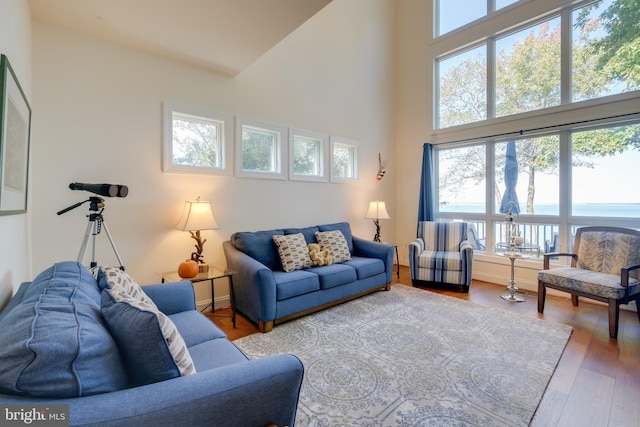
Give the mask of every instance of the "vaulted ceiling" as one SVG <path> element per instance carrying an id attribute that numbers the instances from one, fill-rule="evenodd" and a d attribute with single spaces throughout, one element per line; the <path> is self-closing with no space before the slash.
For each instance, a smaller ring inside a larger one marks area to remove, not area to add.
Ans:
<path id="1" fill-rule="evenodd" d="M 332 0 L 28 0 L 32 18 L 62 26 L 114 42 L 168 57 L 232 76 L 238 74 L 328 4 Z"/>

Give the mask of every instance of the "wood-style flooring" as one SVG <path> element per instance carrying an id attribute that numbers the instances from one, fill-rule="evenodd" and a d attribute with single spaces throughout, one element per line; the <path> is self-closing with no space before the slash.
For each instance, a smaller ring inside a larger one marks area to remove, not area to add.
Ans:
<path id="1" fill-rule="evenodd" d="M 635 312 L 621 310 L 618 340 L 610 339 L 608 333 L 608 316 L 606 307 L 590 303 L 585 299 L 581 299 L 579 307 L 573 307 L 568 295 L 564 298 L 547 295 L 544 315 L 537 312 L 537 296 L 533 293 L 526 295 L 524 303 L 510 303 L 499 298 L 505 293 L 505 286 L 473 281 L 468 294 L 438 290 L 429 290 L 487 306 L 498 307 L 526 316 L 538 317 L 572 326 L 573 332 L 531 425 L 537 427 L 557 426 L 604 427 L 640 427 L 640 323 Z M 222 328 L 231 340 L 259 332 L 255 326 L 239 314 L 235 330 L 229 317 L 209 316 L 215 323 Z M 407 267 L 401 266 L 399 283 L 411 286 L 411 281 Z M 214 314 L 229 314 L 230 308 L 218 310 Z"/>

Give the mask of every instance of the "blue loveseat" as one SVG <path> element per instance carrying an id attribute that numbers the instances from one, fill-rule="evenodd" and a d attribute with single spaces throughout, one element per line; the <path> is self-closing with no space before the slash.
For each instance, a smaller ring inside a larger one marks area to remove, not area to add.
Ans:
<path id="1" fill-rule="evenodd" d="M 171 374 L 174 378 L 144 384 L 139 375 L 141 371 L 163 372 L 167 369 L 175 371 L 175 365 L 160 368 L 158 358 L 169 346 L 165 343 L 138 349 L 133 361 L 126 359 L 127 352 L 121 346 L 122 335 L 138 327 L 140 334 L 132 337 L 137 345 L 145 342 L 146 336 L 156 334 L 158 327 L 142 319 L 128 322 L 116 331 L 106 320 L 105 303 L 106 292 L 88 269 L 75 262 L 61 262 L 44 271 L 32 282 L 22 284 L 17 293 L 0 314 L 0 403 L 20 405 L 26 411 L 38 405 L 64 404 L 68 405 L 70 425 L 115 426 L 240 426 L 293 425 L 304 368 L 296 357 L 283 354 L 250 361 L 212 322 L 195 309 L 195 298 L 192 284 L 188 282 L 142 286 L 144 296 L 151 298 L 161 312 L 172 320 L 188 349 L 195 371 L 189 375 Z M 136 367 L 136 372 L 131 372 L 130 366 Z"/>
<path id="2" fill-rule="evenodd" d="M 394 249 L 392 245 L 370 241 L 352 235 L 349 223 L 343 222 L 300 228 L 287 228 L 253 232 L 236 232 L 223 245 L 228 268 L 236 272 L 233 279 L 236 309 L 258 325 L 260 332 L 269 332 L 275 325 L 378 290 L 389 290 L 392 278 Z M 348 261 L 284 272 L 281 257 L 272 237 L 302 234 L 307 244 L 317 243 L 316 233 L 331 232 L 339 230 L 346 240 L 350 257 Z"/>

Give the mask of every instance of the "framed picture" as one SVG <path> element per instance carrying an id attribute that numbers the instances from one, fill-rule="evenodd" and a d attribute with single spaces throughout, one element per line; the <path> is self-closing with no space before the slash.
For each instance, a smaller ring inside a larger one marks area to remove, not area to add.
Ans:
<path id="1" fill-rule="evenodd" d="M 25 213 L 27 209 L 28 169 L 31 111 L 30 107 L 6 55 L 1 55 L 0 60 L 0 215 L 4 215 Z"/>

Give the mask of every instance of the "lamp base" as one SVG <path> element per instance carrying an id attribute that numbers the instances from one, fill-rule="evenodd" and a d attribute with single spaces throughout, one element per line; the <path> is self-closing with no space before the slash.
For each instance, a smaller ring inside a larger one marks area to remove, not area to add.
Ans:
<path id="1" fill-rule="evenodd" d="M 205 263 L 201 263 L 199 264 L 198 265 L 199 273 L 208 273 L 209 269 L 209 264 Z"/>

